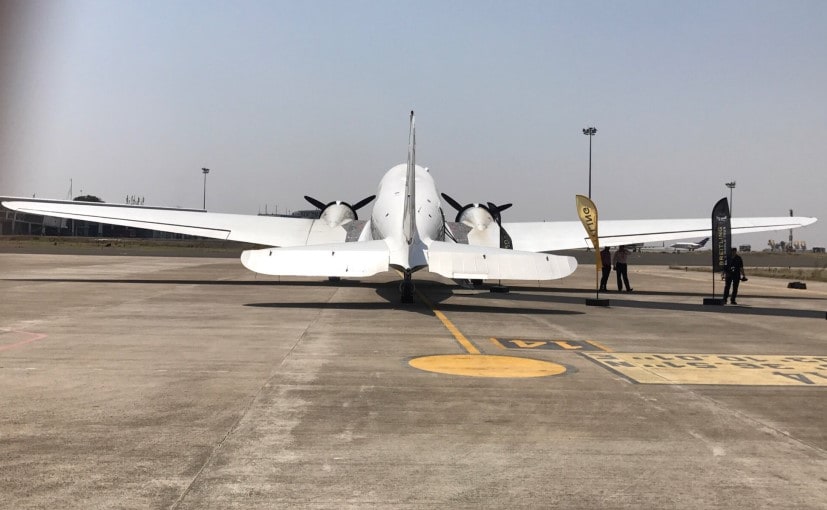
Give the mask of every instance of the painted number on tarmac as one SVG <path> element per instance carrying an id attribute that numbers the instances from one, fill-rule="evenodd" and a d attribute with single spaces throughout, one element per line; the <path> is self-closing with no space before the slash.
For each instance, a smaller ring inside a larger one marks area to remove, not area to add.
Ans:
<path id="1" fill-rule="evenodd" d="M 677 384 L 801 386 L 827 386 L 827 356 L 732 355 L 708 354 L 611 353 L 583 353 L 582 355 L 604 367 L 616 372 L 634 382 L 644 384 Z"/>
<path id="2" fill-rule="evenodd" d="M 492 343 L 499 347 L 504 349 L 547 350 L 582 351 L 605 351 L 609 350 L 594 342 L 588 341 L 560 340 L 538 340 L 491 338 Z"/>

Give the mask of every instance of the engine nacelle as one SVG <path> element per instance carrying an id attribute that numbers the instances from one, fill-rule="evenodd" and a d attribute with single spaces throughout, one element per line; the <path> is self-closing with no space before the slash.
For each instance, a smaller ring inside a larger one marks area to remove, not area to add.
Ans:
<path id="1" fill-rule="evenodd" d="M 462 223 L 476 230 L 486 230 L 495 220 L 494 216 L 486 206 L 481 204 L 469 204 L 459 211 L 455 221 Z"/>
<path id="2" fill-rule="evenodd" d="M 320 219 L 332 227 L 343 225 L 351 221 L 358 219 L 356 212 L 348 203 L 340 201 L 336 201 L 330 203 L 325 206 L 320 215 Z"/>

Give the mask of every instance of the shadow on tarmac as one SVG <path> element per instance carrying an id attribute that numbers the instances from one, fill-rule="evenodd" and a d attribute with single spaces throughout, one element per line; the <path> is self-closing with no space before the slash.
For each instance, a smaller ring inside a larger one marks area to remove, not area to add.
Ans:
<path id="1" fill-rule="evenodd" d="M 678 311 L 754 315 L 790 317 L 795 318 L 807 318 L 825 320 L 827 316 L 827 310 L 808 310 L 781 308 L 758 307 L 739 305 L 716 306 L 710 305 L 669 302 L 660 302 L 618 299 L 620 293 L 605 293 L 600 295 L 610 300 L 610 308 L 625 308 L 656 309 Z M 567 296 L 539 296 L 526 294 L 512 293 L 510 299 L 519 300 L 584 305 L 584 298 Z M 687 293 L 663 293 L 653 292 L 649 295 L 663 295 L 663 294 L 687 297 L 699 296 L 709 297 L 705 294 Z M 480 294 L 476 297 L 484 299 L 489 298 L 488 294 Z M 646 295 L 635 291 L 634 295 Z M 591 291 L 586 294 L 593 295 L 595 291 Z M 584 293 L 580 288 L 577 293 Z M 573 292 L 571 289 L 564 292 Z"/>
<path id="2" fill-rule="evenodd" d="M 303 308 L 322 307 L 342 309 L 393 309 L 432 314 L 430 308 L 418 301 L 412 305 L 399 303 L 398 281 L 372 283 L 355 280 L 344 280 L 337 282 L 319 281 L 224 280 L 159 279 L 99 279 L 77 278 L 7 278 L 2 281 L 57 283 L 137 284 L 244 286 L 265 286 L 346 288 L 353 287 L 373 288 L 386 303 L 362 302 L 338 303 L 316 302 L 287 302 L 251 303 L 243 306 L 282 308 Z M 715 306 L 670 302 L 659 302 L 618 299 L 626 293 L 609 292 L 600 294 L 611 301 L 611 308 L 633 308 L 715 313 L 722 313 L 823 319 L 827 318 L 827 311 L 744 306 Z M 445 300 L 455 295 L 456 286 L 432 281 L 417 282 L 417 288 L 426 292 L 427 297 L 434 303 L 440 303 L 439 309 L 443 311 L 506 314 L 574 315 L 584 312 L 536 308 L 457 304 L 441 304 Z M 510 301 L 533 301 L 545 303 L 584 304 L 584 298 L 559 295 L 559 293 L 574 294 L 591 297 L 595 290 L 574 288 L 521 287 L 512 285 L 509 294 L 488 293 L 482 288 L 479 293 L 461 294 L 476 299 L 506 299 Z M 637 292 L 633 295 L 689 297 L 708 298 L 708 293 L 688 293 L 659 291 Z M 823 300 L 823 298 L 804 296 L 791 296 L 783 299 L 802 300 Z M 778 296 L 751 295 L 750 298 L 774 299 Z M 518 291 L 530 292 L 534 294 L 523 294 Z"/>
<path id="3" fill-rule="evenodd" d="M 278 302 L 250 303 L 243 305 L 248 307 L 277 308 L 325 308 L 351 310 L 373 310 L 377 309 L 400 310 L 431 315 L 432 311 L 428 306 L 417 299 L 414 304 L 400 304 L 399 282 L 363 282 L 356 280 L 342 280 L 338 282 L 320 281 L 226 280 L 164 279 L 112 279 L 90 278 L 7 278 L 2 281 L 55 283 L 128 284 L 195 285 L 227 286 L 304 287 L 347 288 L 373 288 L 385 303 L 367 302 L 302 302 L 290 301 Z M 439 304 L 438 308 L 443 311 L 500 314 L 576 315 L 584 312 L 522 307 L 504 307 L 493 305 L 463 304 L 441 304 L 445 300 L 454 296 L 455 285 L 432 281 L 417 281 L 416 286 L 432 303 Z M 485 289 L 480 289 L 480 294 L 489 295 Z M 472 293 L 464 296 L 477 296 Z"/>
<path id="4" fill-rule="evenodd" d="M 336 283 L 324 281 L 283 281 L 261 280 L 204 280 L 182 279 L 104 279 L 94 278 L 90 279 L 82 278 L 6 278 L 1 281 L 30 282 L 55 283 L 99 283 L 116 284 L 120 283 L 131 284 L 202 285 L 235 286 L 294 286 L 317 287 L 375 287 L 387 284 L 383 283 L 367 283 L 354 280 L 344 280 Z"/>
<path id="5" fill-rule="evenodd" d="M 513 290 L 531 292 L 583 294 L 592 297 L 595 293 L 595 289 L 568 288 L 536 287 L 513 285 L 508 286 Z M 636 295 L 687 297 L 695 296 L 701 298 L 705 298 L 712 297 L 710 293 L 704 292 L 653 291 L 640 291 L 636 290 L 631 294 Z M 812 300 L 816 301 L 823 300 L 825 298 L 812 296 L 801 295 L 799 296 L 784 296 L 783 299 L 788 300 Z M 599 296 L 611 299 L 613 297 L 629 295 L 625 292 L 609 291 L 602 291 Z M 779 295 L 765 295 L 751 293 L 743 297 L 747 298 L 768 299 L 778 299 Z M 720 297 L 723 289 L 723 283 L 720 287 L 716 287 L 717 297 Z M 742 295 L 745 289 L 741 287 L 738 292 Z"/>
<path id="6" fill-rule="evenodd" d="M 279 308 L 323 308 L 353 310 L 371 310 L 382 309 L 421 313 L 427 315 L 433 315 L 431 308 L 417 298 L 413 304 L 406 304 L 400 303 L 399 282 L 385 282 L 387 283 L 364 285 L 375 287 L 377 295 L 383 299 L 385 303 L 367 302 L 297 302 L 291 301 L 279 302 L 251 303 L 243 305 L 248 307 Z M 576 315 L 584 312 L 561 310 L 552 310 L 544 308 L 514 307 L 504 307 L 496 305 L 464 304 L 446 304 L 442 302 L 453 296 L 454 285 L 437 282 L 417 282 L 417 289 L 425 295 L 427 299 L 433 303 L 438 304 L 437 309 L 444 312 L 467 312 L 491 314 L 499 314 Z"/>

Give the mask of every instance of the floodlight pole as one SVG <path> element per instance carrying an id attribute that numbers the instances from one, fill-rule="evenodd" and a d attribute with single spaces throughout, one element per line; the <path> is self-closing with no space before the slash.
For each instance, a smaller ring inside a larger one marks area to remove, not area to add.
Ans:
<path id="1" fill-rule="evenodd" d="M 730 192 L 729 209 L 730 217 L 732 217 L 732 209 L 733 211 L 732 203 L 733 189 L 734 189 L 736 185 L 736 181 L 733 180 L 733 181 L 725 183 L 725 186 L 729 188 Z"/>
<path id="2" fill-rule="evenodd" d="M 589 167 L 588 190 L 588 198 L 591 199 L 592 175 L 592 137 L 596 134 L 597 130 L 595 127 L 588 127 L 583 129 L 582 130 L 583 134 L 589 136 Z"/>
<path id="3" fill-rule="evenodd" d="M 203 176 L 204 174 L 203 193 L 203 202 L 202 207 L 205 211 L 206 209 L 206 188 L 207 174 L 211 171 L 207 168 L 202 168 Z"/>

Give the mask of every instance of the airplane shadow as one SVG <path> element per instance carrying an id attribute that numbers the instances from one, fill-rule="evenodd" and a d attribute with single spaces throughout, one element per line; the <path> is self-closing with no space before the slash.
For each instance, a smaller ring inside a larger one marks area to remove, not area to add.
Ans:
<path id="1" fill-rule="evenodd" d="M 350 310 L 374 310 L 381 309 L 420 313 L 426 315 L 433 315 L 431 308 L 418 297 L 413 304 L 404 304 L 399 302 L 399 282 L 388 282 L 381 284 L 375 285 L 377 295 L 381 297 L 384 302 L 299 302 L 292 301 L 257 303 L 250 303 L 243 305 L 250 307 L 275 308 L 320 308 Z M 448 312 L 472 312 L 490 314 L 538 314 L 551 315 L 555 314 L 576 315 L 584 312 L 558 310 L 530 307 L 504 307 L 497 305 L 463 304 L 445 304 L 445 300 L 454 295 L 455 286 L 439 282 L 427 281 L 416 283 L 417 290 L 423 295 L 441 311 Z"/>
<path id="2" fill-rule="evenodd" d="M 273 308 L 323 308 L 349 310 L 397 310 L 432 315 L 431 309 L 417 298 L 413 304 L 404 304 L 399 301 L 399 282 L 364 282 L 357 280 L 342 280 L 338 282 L 318 281 L 224 280 L 184 279 L 139 279 L 87 278 L 6 278 L 2 281 L 55 283 L 128 284 L 171 285 L 200 285 L 237 287 L 313 287 L 336 288 L 373 288 L 378 296 L 382 298 L 382 302 L 298 302 L 294 301 L 251 303 L 243 305 L 250 307 Z M 432 303 L 440 304 L 439 308 L 444 311 L 460 311 L 496 314 L 576 314 L 582 312 L 574 312 L 525 307 L 515 308 L 504 308 L 500 306 L 441 304 L 445 300 L 453 296 L 455 285 L 432 281 L 417 281 L 416 286 Z"/>
<path id="3" fill-rule="evenodd" d="M 222 280 L 162 279 L 29 278 L 6 278 L 2 281 L 57 283 L 133 284 L 241 286 L 290 287 L 354 287 L 373 288 L 384 302 L 284 302 L 250 303 L 243 306 L 271 308 L 309 308 L 318 307 L 334 309 L 367 310 L 383 309 L 432 314 L 431 309 L 417 298 L 415 304 L 403 304 L 399 302 L 398 281 L 384 282 L 363 282 L 356 280 L 343 280 L 339 282 L 317 281 Z M 417 281 L 417 288 L 433 303 L 438 303 L 441 311 L 499 314 L 574 315 L 586 312 L 530 307 L 506 307 L 491 305 L 443 303 L 450 297 L 465 296 L 483 300 L 492 299 L 515 301 L 583 305 L 585 297 L 594 296 L 594 290 L 571 288 L 550 288 L 546 287 L 510 286 L 512 293 L 502 294 L 485 292 L 456 294 L 457 286 L 434 281 Z M 609 299 L 612 308 L 633 308 L 701 312 L 825 319 L 826 311 L 744 306 L 710 306 L 671 302 L 659 302 L 621 299 L 621 293 L 609 292 L 600 295 Z M 663 296 L 709 298 L 707 293 L 690 293 L 655 291 L 636 292 L 636 296 Z M 803 296 L 784 297 L 784 299 L 811 300 L 821 300 L 822 298 Z M 776 298 L 777 296 L 749 295 L 758 298 Z M 574 294 L 578 296 L 559 295 L 562 293 Z M 533 294 L 523 294 L 518 291 L 525 291 Z"/>

